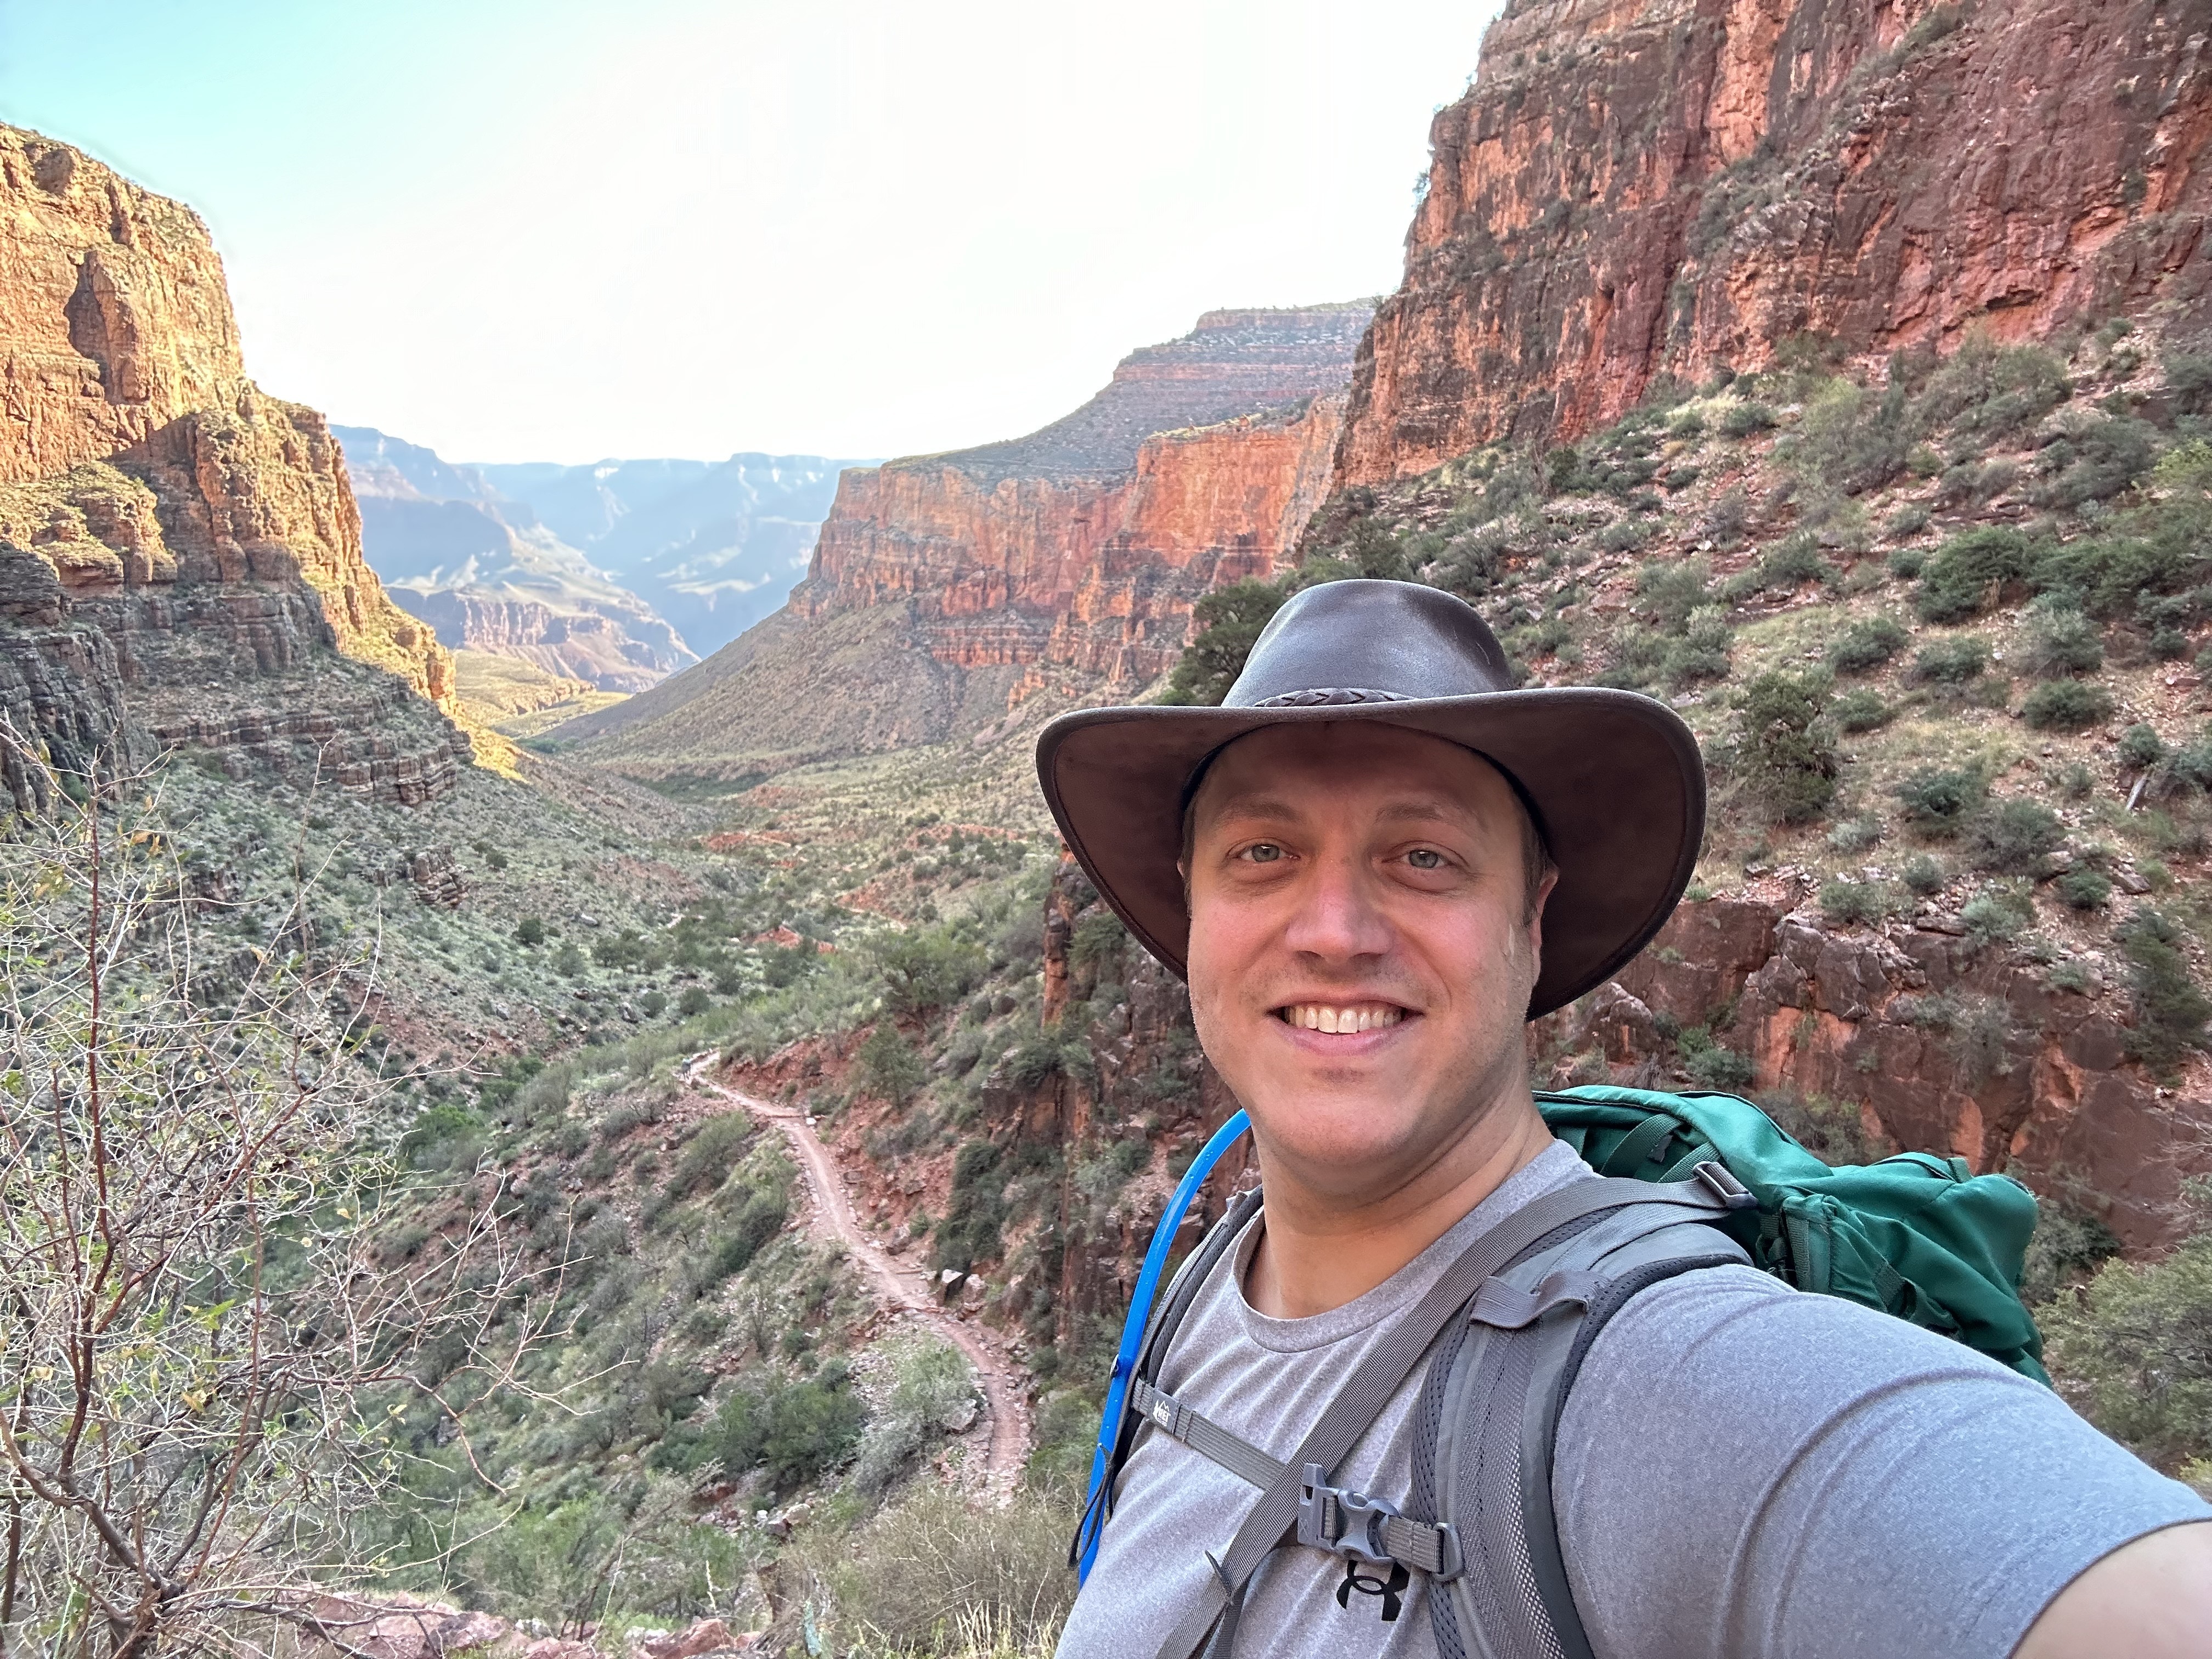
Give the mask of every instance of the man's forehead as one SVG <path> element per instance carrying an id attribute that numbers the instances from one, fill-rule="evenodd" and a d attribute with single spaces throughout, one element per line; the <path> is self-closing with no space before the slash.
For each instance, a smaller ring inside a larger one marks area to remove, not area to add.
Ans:
<path id="1" fill-rule="evenodd" d="M 1347 722 L 1327 726 L 1274 727 L 1239 738 L 1224 748 L 1210 766 L 1192 803 L 1209 817 L 1227 812 L 1285 817 L 1299 816 L 1328 798 L 1354 794 L 1369 799 L 1377 812 L 1391 817 L 1482 816 L 1498 808 L 1500 794 L 1510 798 L 1510 785 L 1486 757 L 1447 739 L 1392 726 Z"/>

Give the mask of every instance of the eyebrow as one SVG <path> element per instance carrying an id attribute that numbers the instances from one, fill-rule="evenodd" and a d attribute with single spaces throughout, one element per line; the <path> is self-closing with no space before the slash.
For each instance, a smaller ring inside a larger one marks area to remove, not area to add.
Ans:
<path id="1" fill-rule="evenodd" d="M 1472 818 L 1480 821 L 1486 816 L 1478 809 L 1443 798 L 1414 796 L 1393 802 L 1379 809 L 1376 817 L 1386 822 L 1407 822 Z M 1279 796 L 1249 793 L 1232 796 L 1208 805 L 1214 820 L 1234 816 L 1282 819 L 1299 817 L 1302 810 L 1297 803 Z"/>

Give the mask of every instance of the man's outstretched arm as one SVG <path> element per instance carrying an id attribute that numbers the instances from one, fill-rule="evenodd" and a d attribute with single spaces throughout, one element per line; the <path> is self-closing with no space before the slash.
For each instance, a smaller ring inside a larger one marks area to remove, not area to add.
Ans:
<path id="1" fill-rule="evenodd" d="M 2076 1577 L 2039 1616 L 2017 1649 L 2014 1659 L 2100 1659 L 2124 1653 L 2131 1659 L 2201 1659 L 2212 1650 L 2212 1522 L 2173 1526 L 2136 1540 L 2106 1556 Z"/>

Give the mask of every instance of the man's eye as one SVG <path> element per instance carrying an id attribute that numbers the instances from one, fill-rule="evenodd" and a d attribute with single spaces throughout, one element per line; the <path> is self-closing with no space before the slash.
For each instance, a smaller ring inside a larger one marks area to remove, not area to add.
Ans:
<path id="1" fill-rule="evenodd" d="M 1431 848 L 1416 848 L 1407 854 L 1407 861 L 1413 867 L 1422 870 L 1434 870 L 1443 866 L 1444 860 L 1441 854 Z"/>
<path id="2" fill-rule="evenodd" d="M 1259 843 L 1246 848 L 1242 855 L 1252 862 L 1264 864 L 1277 861 L 1282 857 L 1282 850 L 1279 846 L 1269 843 Z"/>

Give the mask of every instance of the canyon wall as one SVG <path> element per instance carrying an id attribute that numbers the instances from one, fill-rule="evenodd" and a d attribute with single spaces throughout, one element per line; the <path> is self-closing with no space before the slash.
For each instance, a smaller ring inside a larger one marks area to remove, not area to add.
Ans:
<path id="1" fill-rule="evenodd" d="M 1328 487 L 1354 351 L 1370 313 L 1364 304 L 1301 310 L 1209 312 L 1188 337 L 1131 354 L 1097 396 L 1071 415 L 1019 441 L 845 471 L 809 568 L 784 611 L 697 665 L 622 705 L 569 722 L 557 735 L 598 741 L 594 758 L 640 775 L 751 774 L 840 754 L 930 743 L 988 726 L 1048 683 L 1065 701 L 1129 692 L 1169 670 L 1184 647 L 1194 602 L 1219 583 L 1278 571 Z"/>
<path id="2" fill-rule="evenodd" d="M 394 606 L 362 557 L 358 511 L 337 443 L 320 414 L 264 395 L 245 377 L 220 262 L 198 218 L 71 149 L 19 129 L 0 127 L 0 356 L 7 418 L 0 431 L 1 707 L 17 733 L 74 770 L 103 748 L 136 763 L 162 743 L 201 742 L 276 761 L 302 755 L 358 789 L 416 800 L 448 787 L 469 744 L 452 722 L 453 662 L 427 628 Z M 0 767 L 19 799 L 31 782 L 12 747 Z"/>
<path id="3" fill-rule="evenodd" d="M 2212 272 L 2204 233 L 2212 187 L 2200 161 L 2212 126 L 2212 66 L 2204 64 L 2202 10 L 2154 0 L 2031 0 L 1962 5 L 1922 0 L 1514 0 L 1488 32 L 1474 87 L 1433 119 L 1428 189 L 1408 234 L 1404 283 L 1379 308 L 1356 372 L 1337 480 L 1352 485 L 1412 476 L 1494 439 L 1571 440 L 1632 408 L 1660 375 L 1699 383 L 1721 370 L 1763 368 L 1791 337 L 1810 334 L 1858 358 L 1925 344 L 1946 349 L 1978 326 L 2007 340 L 2040 337 L 2084 316 L 2200 304 Z"/>

